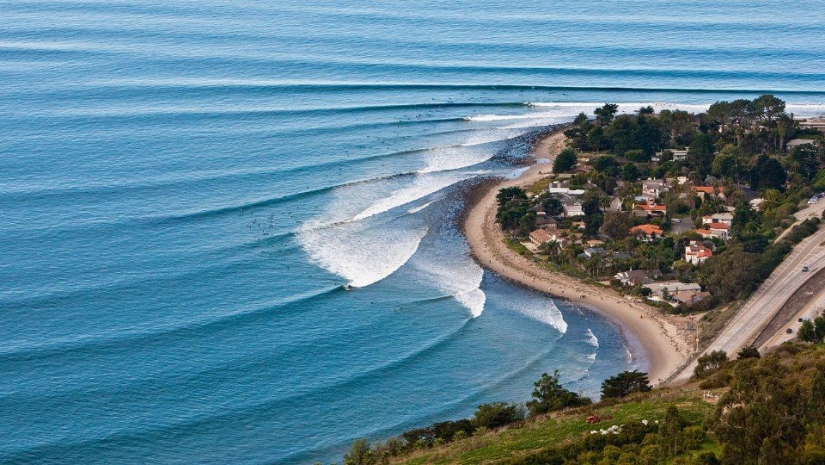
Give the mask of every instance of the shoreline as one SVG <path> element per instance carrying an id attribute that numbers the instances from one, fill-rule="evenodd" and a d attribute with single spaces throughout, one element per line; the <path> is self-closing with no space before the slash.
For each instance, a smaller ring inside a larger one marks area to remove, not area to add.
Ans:
<path id="1" fill-rule="evenodd" d="M 651 383 L 656 386 L 662 384 L 693 352 L 693 336 L 686 333 L 685 329 L 690 319 L 662 314 L 658 309 L 641 302 L 632 302 L 611 289 L 588 284 L 558 272 L 553 272 L 510 250 L 504 243 L 504 234 L 495 222 L 496 201 L 495 196 L 501 188 L 516 186 L 527 186 L 550 174 L 552 165 L 536 162 L 516 178 L 486 184 L 467 210 L 462 227 L 474 258 L 484 269 L 491 271 L 515 283 L 593 311 L 617 326 L 635 360 L 648 363 L 646 367 L 641 366 L 639 370 L 648 372 Z M 565 137 L 559 128 L 539 136 L 533 142 L 530 155 L 537 159 L 553 159 L 564 147 Z"/>

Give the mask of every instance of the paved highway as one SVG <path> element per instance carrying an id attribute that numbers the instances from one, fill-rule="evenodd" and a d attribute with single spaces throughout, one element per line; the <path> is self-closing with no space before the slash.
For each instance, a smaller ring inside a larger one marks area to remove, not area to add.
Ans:
<path id="1" fill-rule="evenodd" d="M 700 355 L 717 350 L 723 350 L 732 358 L 742 348 L 753 343 L 759 334 L 768 324 L 788 299 L 808 278 L 825 265 L 825 246 L 820 246 L 825 240 L 825 227 L 821 229 L 797 245 L 788 257 L 783 262 L 747 301 L 712 343 Z M 681 384 L 689 379 L 696 365 L 695 360 L 673 376 L 670 381 L 671 384 Z M 816 204 L 797 213 L 796 215 L 800 220 L 820 214 L 825 208 L 825 199 Z M 809 272 L 802 272 L 802 266 L 809 266 Z"/>

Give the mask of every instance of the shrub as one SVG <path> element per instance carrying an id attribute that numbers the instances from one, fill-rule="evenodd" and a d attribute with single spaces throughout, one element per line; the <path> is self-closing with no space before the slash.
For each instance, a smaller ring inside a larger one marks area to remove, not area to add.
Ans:
<path id="1" fill-rule="evenodd" d="M 523 407 L 515 403 L 497 402 L 483 404 L 478 407 L 472 420 L 473 426 L 477 428 L 482 427 L 492 429 L 521 420 L 525 419 L 525 411 Z"/>
<path id="2" fill-rule="evenodd" d="M 714 351 L 698 358 L 696 367 L 693 374 L 698 378 L 703 378 L 717 371 L 724 366 L 724 365 L 728 360 L 727 354 L 723 351 Z"/>

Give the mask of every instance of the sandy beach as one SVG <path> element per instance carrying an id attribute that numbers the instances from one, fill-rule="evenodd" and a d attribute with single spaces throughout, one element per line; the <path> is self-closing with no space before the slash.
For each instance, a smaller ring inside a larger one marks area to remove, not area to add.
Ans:
<path id="1" fill-rule="evenodd" d="M 515 186 L 528 186 L 551 172 L 552 164 L 534 164 L 518 178 L 505 180 L 491 187 L 467 213 L 464 225 L 465 233 L 474 256 L 483 267 L 524 286 L 543 292 L 597 312 L 618 326 L 636 358 L 641 361 L 642 368 L 648 371 L 651 383 L 657 385 L 678 368 L 691 353 L 695 343 L 693 333 L 688 330 L 689 319 L 665 315 L 655 308 L 640 302 L 633 302 L 608 288 L 586 284 L 576 279 L 563 274 L 550 271 L 531 260 L 512 251 L 503 242 L 504 236 L 499 226 L 495 223 L 496 195 L 501 188 Z M 534 144 L 532 154 L 537 159 L 555 157 L 564 147 L 564 135 L 558 131 L 538 138 Z"/>

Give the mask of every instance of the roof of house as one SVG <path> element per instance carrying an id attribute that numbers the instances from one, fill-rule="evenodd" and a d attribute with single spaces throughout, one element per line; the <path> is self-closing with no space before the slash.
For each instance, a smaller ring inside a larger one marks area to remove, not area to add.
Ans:
<path id="1" fill-rule="evenodd" d="M 691 186 L 691 189 L 696 192 L 701 192 L 709 194 L 714 194 L 720 191 L 721 190 L 712 186 Z"/>
<path id="2" fill-rule="evenodd" d="M 648 277 L 647 271 L 643 270 L 629 270 L 627 271 L 618 273 L 617 276 L 621 276 L 630 279 L 640 279 L 638 278 L 644 279 Z"/>
<path id="3" fill-rule="evenodd" d="M 681 303 L 691 303 L 700 301 L 710 296 L 710 292 L 699 292 L 688 290 L 684 290 L 672 294 L 672 298 L 677 301 Z"/>
<path id="4" fill-rule="evenodd" d="M 709 229 L 719 229 L 726 230 L 730 229 L 730 225 L 726 223 L 719 223 L 713 222 L 715 223 L 708 223 L 707 225 Z"/>
<path id="5" fill-rule="evenodd" d="M 538 229 L 530 233 L 530 237 L 540 242 L 548 242 L 552 240 L 552 238 L 546 231 L 542 229 Z"/>
<path id="6" fill-rule="evenodd" d="M 663 235 L 663 230 L 654 225 L 650 224 L 642 224 L 644 225 L 635 226 L 629 229 L 631 233 L 642 233 L 649 236 L 654 235 Z"/>
<path id="7" fill-rule="evenodd" d="M 668 208 L 664 205 L 660 205 L 656 204 L 654 205 L 642 204 L 638 204 L 637 207 L 639 209 L 650 212 L 666 212 Z"/>

